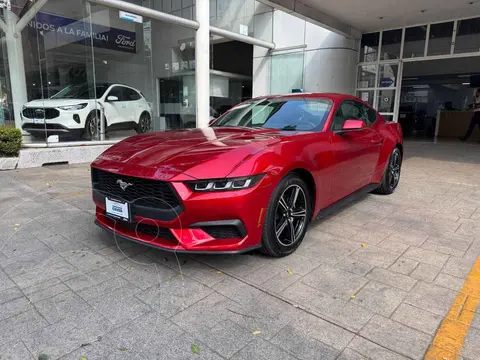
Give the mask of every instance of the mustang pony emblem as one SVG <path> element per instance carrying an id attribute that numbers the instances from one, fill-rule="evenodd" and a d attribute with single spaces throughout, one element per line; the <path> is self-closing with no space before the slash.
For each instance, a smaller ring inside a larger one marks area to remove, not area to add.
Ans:
<path id="1" fill-rule="evenodd" d="M 120 179 L 118 179 L 116 183 L 120 185 L 121 188 L 124 192 L 129 186 L 133 186 L 133 184 L 132 183 L 128 183 Z"/>

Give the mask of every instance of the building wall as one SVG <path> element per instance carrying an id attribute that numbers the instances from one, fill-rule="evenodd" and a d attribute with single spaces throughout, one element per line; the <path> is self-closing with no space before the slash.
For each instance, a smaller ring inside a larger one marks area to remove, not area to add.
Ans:
<path id="1" fill-rule="evenodd" d="M 356 71 L 356 66 L 358 59 L 358 41 L 346 38 L 305 20 L 279 10 L 264 9 L 257 9 L 254 19 L 254 36 L 261 39 L 271 41 L 276 44 L 276 50 L 272 54 L 263 48 L 254 47 L 253 72 L 253 96 L 258 96 L 280 92 L 287 93 L 296 88 L 301 88 L 307 92 L 336 92 L 353 94 L 355 89 Z"/>

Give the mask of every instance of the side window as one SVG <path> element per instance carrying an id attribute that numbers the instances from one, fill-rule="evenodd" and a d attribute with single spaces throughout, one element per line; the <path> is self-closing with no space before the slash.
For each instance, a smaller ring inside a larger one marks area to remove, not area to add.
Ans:
<path id="1" fill-rule="evenodd" d="M 136 91 L 130 88 L 123 87 L 123 92 L 125 97 L 125 101 L 135 101 L 141 99 L 141 95 Z"/>
<path id="2" fill-rule="evenodd" d="M 368 126 L 372 125 L 376 122 L 377 118 L 377 114 L 376 111 L 371 108 L 367 107 L 367 119 L 368 117 L 367 124 Z"/>
<path id="3" fill-rule="evenodd" d="M 365 111 L 362 104 L 352 100 L 346 100 L 339 106 L 337 110 L 333 119 L 332 124 L 331 131 L 338 131 L 342 129 L 344 124 L 346 120 L 353 119 L 360 119 L 364 120 L 365 114 L 364 116 Z"/>
<path id="4" fill-rule="evenodd" d="M 107 98 L 110 96 L 116 96 L 119 100 L 117 101 L 124 101 L 124 95 L 122 89 L 122 87 L 118 86 L 116 86 L 112 88 L 107 96 Z"/>

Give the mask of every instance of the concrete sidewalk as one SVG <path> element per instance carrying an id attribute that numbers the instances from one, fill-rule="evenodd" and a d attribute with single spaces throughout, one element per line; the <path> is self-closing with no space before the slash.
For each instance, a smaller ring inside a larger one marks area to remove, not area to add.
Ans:
<path id="1" fill-rule="evenodd" d="M 475 144 L 441 144 L 408 143 L 400 186 L 395 194 L 389 197 L 369 195 L 332 215 L 314 222 L 303 243 L 295 254 L 281 259 L 271 259 L 256 253 L 236 256 L 178 256 L 117 239 L 103 232 L 93 224 L 93 206 L 90 193 L 90 174 L 88 165 L 61 166 L 4 172 L 0 173 L 0 310 L 0 359 L 37 359 L 43 354 L 49 359 L 210 359 L 334 359 L 349 360 L 422 359 L 480 252 L 480 147 Z M 477 313 L 469 329 L 461 354 L 464 360 L 480 359 L 480 317 Z"/>

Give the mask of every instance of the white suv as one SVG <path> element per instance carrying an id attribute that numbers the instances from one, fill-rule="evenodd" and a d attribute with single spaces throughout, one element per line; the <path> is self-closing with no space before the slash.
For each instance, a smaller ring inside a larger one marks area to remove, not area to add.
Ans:
<path id="1" fill-rule="evenodd" d="M 147 101 L 141 92 L 131 87 L 119 84 L 110 84 L 100 83 L 95 88 L 91 85 L 85 84 L 71 85 L 63 89 L 49 99 L 41 99 L 32 101 L 25 104 L 22 111 L 22 128 L 33 136 L 45 139 L 45 135 L 71 135 L 84 136 L 89 139 L 98 139 L 100 132 L 100 114 L 103 107 L 105 126 L 105 130 L 136 130 L 138 134 L 150 131 L 152 127 L 151 114 L 151 109 Z"/>

